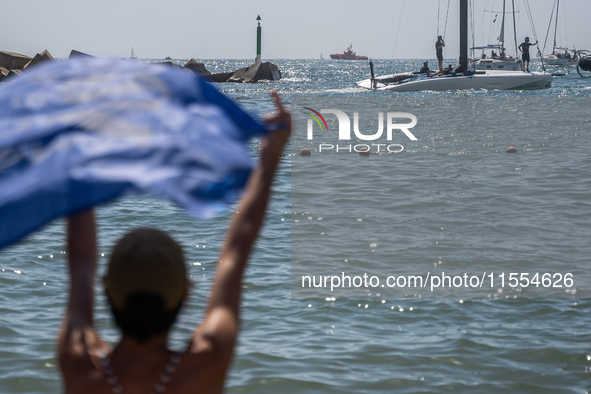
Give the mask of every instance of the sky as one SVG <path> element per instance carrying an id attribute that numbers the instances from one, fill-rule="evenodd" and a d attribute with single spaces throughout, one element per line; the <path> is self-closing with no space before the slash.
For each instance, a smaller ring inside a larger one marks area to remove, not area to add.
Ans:
<path id="1" fill-rule="evenodd" d="M 244 59 L 253 59 L 256 54 L 256 17 L 260 14 L 263 31 L 262 46 L 262 59 L 309 59 L 341 52 L 351 43 L 357 54 L 377 59 L 407 58 L 418 59 L 434 57 L 434 43 L 439 32 L 446 38 L 445 58 L 459 57 L 458 38 L 459 0 L 300 0 L 296 1 L 260 0 L 241 1 L 233 0 L 202 1 L 190 0 L 17 0 L 13 1 L 3 0 L 0 28 L 0 50 L 20 53 L 31 56 L 46 49 L 56 58 L 64 58 L 74 49 L 97 56 L 128 57 L 132 46 L 138 58 L 149 58 Z M 591 50 L 591 35 L 588 28 L 588 17 L 591 13 L 591 0 L 562 0 L 559 21 L 559 45 L 568 45 Z M 543 46 L 550 17 L 555 0 L 514 0 L 519 11 L 516 15 L 519 44 L 526 36 L 534 37 L 526 11 L 525 2 L 529 2 L 537 36 Z M 500 30 L 502 0 L 474 0 L 475 45 L 489 44 L 495 40 Z M 514 27 L 509 23 L 507 36 L 512 40 Z M 494 13 L 485 11 L 498 11 L 498 20 L 493 24 Z M 449 3 L 449 16 L 446 29 L 446 16 Z M 511 54 L 515 45 L 507 45 Z"/>

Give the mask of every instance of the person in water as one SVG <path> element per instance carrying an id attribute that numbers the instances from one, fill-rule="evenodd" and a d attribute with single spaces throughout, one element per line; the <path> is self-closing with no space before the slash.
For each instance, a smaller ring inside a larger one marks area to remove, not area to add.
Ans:
<path id="1" fill-rule="evenodd" d="M 445 47 L 445 43 L 441 35 L 439 35 L 435 45 L 436 49 L 436 54 L 438 61 L 439 70 L 442 71 L 443 69 L 443 47 Z"/>
<path id="2" fill-rule="evenodd" d="M 245 194 L 228 230 L 220 255 L 217 271 L 203 321 L 195 330 L 185 350 L 178 352 L 168 350 L 167 341 L 169 332 L 189 293 L 189 286 L 182 248 L 162 231 L 154 229 L 137 229 L 126 235 L 118 242 L 112 253 L 104 281 L 105 293 L 116 323 L 122 332 L 121 340 L 112 350 L 101 340 L 93 325 L 94 281 L 97 262 L 96 231 L 94 215 L 91 209 L 70 216 L 67 221 L 67 250 L 70 278 L 69 300 L 58 343 L 58 354 L 66 393 L 105 394 L 165 393 L 170 394 L 202 392 L 207 393 L 221 393 L 232 358 L 238 332 L 242 277 L 251 250 L 263 222 L 272 184 L 283 148 L 289 138 L 291 118 L 289 112 L 284 109 L 277 94 L 272 93 L 278 112 L 266 118 L 266 125 L 276 125 L 284 129 L 271 132 L 263 141 L 259 164 L 249 178 Z"/>
<path id="3" fill-rule="evenodd" d="M 531 72 L 529 70 L 530 59 L 530 55 L 529 51 L 530 47 L 538 44 L 537 40 L 536 43 L 532 44 L 529 42 L 529 37 L 526 37 L 524 42 L 520 44 L 518 48 L 522 53 L 522 61 L 523 59 L 522 67 L 522 71 L 525 71 L 526 63 L 527 61 L 527 72 Z"/>
<path id="4" fill-rule="evenodd" d="M 423 65 L 419 71 L 419 73 L 430 73 L 431 69 L 430 71 L 428 64 L 428 61 L 425 61 L 423 64 Z"/>

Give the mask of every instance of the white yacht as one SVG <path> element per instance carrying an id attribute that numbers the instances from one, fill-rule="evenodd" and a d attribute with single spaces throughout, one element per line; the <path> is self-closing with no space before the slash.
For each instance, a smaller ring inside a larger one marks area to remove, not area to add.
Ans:
<path id="1" fill-rule="evenodd" d="M 552 54 L 545 55 L 543 58 L 544 64 L 554 66 L 576 66 L 581 56 L 585 56 L 588 51 L 581 51 L 573 49 L 563 48 L 555 48 Z"/>
<path id="2" fill-rule="evenodd" d="M 506 9 L 506 0 L 503 0 L 503 4 L 501 24 L 497 39 L 498 43 L 471 48 L 473 52 L 477 50 L 482 50 L 482 54 L 479 58 L 475 59 L 473 65 L 475 70 L 492 70 L 517 71 L 521 69 L 522 60 L 518 57 L 519 51 L 518 53 L 516 38 L 515 39 L 515 53 L 516 57 L 506 55 L 505 38 L 506 14 L 508 13 Z M 514 31 L 515 29 L 515 5 L 513 1 L 513 9 L 511 13 L 513 15 Z M 490 56 L 488 56 L 486 51 L 490 51 Z M 493 23 L 496 21 L 496 14 Z"/>
<path id="3" fill-rule="evenodd" d="M 552 66 L 576 66 L 578 63 L 580 58 L 585 56 L 590 51 L 572 49 L 561 47 L 557 47 L 558 17 L 559 14 L 560 0 L 556 0 L 556 12 L 554 34 L 553 48 L 552 53 L 543 56 L 543 60 L 544 64 Z M 551 16 L 548 29 L 549 30 L 552 24 L 552 14 Z"/>

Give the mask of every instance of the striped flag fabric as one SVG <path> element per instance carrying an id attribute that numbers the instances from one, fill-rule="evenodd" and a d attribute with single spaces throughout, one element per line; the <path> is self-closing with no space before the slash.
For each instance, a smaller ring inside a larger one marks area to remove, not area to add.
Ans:
<path id="1" fill-rule="evenodd" d="M 246 182 L 252 166 L 248 145 L 249 137 L 266 131 L 262 124 L 242 110 L 230 99 L 192 72 L 165 66 L 111 59 L 80 58 L 42 66 L 0 87 L 0 249 L 13 243 L 52 220 L 128 194 L 147 193 L 168 198 L 185 208 L 189 214 L 197 218 L 209 218 L 238 197 Z"/>

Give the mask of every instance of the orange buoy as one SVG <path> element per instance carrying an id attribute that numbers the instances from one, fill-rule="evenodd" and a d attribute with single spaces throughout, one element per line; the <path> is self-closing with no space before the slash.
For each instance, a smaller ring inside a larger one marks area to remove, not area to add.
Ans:
<path id="1" fill-rule="evenodd" d="M 508 149 L 507 147 L 506 153 L 517 153 L 517 149 L 514 147 L 509 147 Z"/>
<path id="2" fill-rule="evenodd" d="M 306 148 L 305 148 L 301 150 L 300 155 L 303 156 L 311 156 L 311 152 L 310 149 Z"/>
<path id="3" fill-rule="evenodd" d="M 370 155 L 370 153 L 369 148 L 365 147 L 361 147 L 359 151 L 359 156 L 362 157 L 369 157 Z"/>

